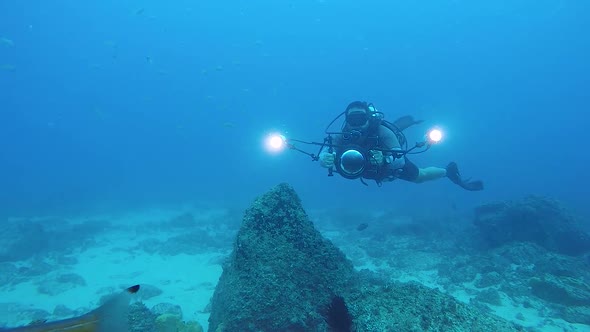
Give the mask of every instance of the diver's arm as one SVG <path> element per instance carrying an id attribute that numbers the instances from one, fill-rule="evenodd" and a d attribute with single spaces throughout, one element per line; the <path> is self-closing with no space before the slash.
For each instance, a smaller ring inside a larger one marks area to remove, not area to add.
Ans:
<path id="1" fill-rule="evenodd" d="M 318 159 L 320 162 L 320 166 L 324 168 L 332 169 L 332 171 L 337 171 L 335 165 L 335 161 L 337 152 L 337 148 L 343 144 L 343 139 L 341 135 L 335 135 L 332 139 L 331 146 L 322 146 L 318 154 Z"/>
<path id="2" fill-rule="evenodd" d="M 447 176 L 447 172 L 445 168 L 435 167 L 428 167 L 424 168 L 419 168 L 419 172 L 417 177 L 413 180 L 413 182 L 418 183 L 422 183 L 427 181 L 436 180 Z"/>
<path id="3" fill-rule="evenodd" d="M 379 129 L 380 146 L 386 150 L 382 152 L 385 162 L 389 164 L 393 162 L 397 158 L 399 158 L 398 154 L 393 151 L 401 151 L 401 146 L 397 137 L 394 132 L 389 129 L 389 128 L 384 126 L 380 126 Z"/>
<path id="4" fill-rule="evenodd" d="M 336 155 L 335 149 L 331 146 L 330 147 L 326 146 L 322 146 L 318 155 L 318 157 L 319 163 L 321 167 L 331 169 L 332 171 L 336 171 L 335 163 Z M 336 138 L 336 141 L 338 141 L 338 138 Z"/>
<path id="5" fill-rule="evenodd" d="M 321 167 L 330 169 L 335 170 L 335 155 L 337 155 L 333 152 L 329 152 L 328 149 L 324 149 L 326 150 L 321 151 L 318 157 L 319 163 Z"/>

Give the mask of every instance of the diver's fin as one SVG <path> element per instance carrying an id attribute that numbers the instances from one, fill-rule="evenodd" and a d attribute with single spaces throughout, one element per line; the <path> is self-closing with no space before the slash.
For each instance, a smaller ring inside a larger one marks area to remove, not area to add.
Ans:
<path id="1" fill-rule="evenodd" d="M 474 180 L 476 181 L 466 181 L 460 186 L 466 190 L 471 191 L 480 191 L 484 189 L 484 187 L 483 182 L 479 180 Z"/>
<path id="2" fill-rule="evenodd" d="M 471 191 L 480 191 L 484 189 L 483 182 L 479 180 L 471 181 L 471 179 L 464 180 L 462 179 L 456 163 L 451 161 L 446 168 L 446 176 L 454 183 L 466 190 Z"/>
<path id="3" fill-rule="evenodd" d="M 460 175 L 457 164 L 455 162 L 451 162 L 447 165 L 446 170 L 446 174 L 449 179 L 454 183 L 458 185 L 460 185 L 461 182 Z"/>
<path id="4" fill-rule="evenodd" d="M 408 115 L 401 117 L 394 121 L 393 124 L 401 131 L 402 131 L 413 125 L 418 124 L 423 122 L 423 120 L 415 120 L 412 116 Z"/>

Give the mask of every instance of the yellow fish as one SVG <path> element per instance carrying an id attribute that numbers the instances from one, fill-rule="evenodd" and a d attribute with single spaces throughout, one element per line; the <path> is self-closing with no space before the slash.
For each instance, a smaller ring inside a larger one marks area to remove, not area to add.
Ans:
<path id="1" fill-rule="evenodd" d="M 45 322 L 33 325 L 14 328 L 4 329 L 0 328 L 0 332 L 125 332 L 129 330 L 128 321 L 128 307 L 131 296 L 139 290 L 140 286 L 136 285 L 126 289 L 124 292 L 116 295 L 98 308 L 84 315 L 72 318 L 50 322 Z"/>

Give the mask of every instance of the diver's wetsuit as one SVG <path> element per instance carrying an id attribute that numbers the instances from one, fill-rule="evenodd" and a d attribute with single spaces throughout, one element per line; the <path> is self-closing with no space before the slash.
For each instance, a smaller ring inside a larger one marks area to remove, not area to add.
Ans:
<path id="1" fill-rule="evenodd" d="M 353 144 L 369 150 L 374 148 L 378 148 L 386 150 L 402 149 L 400 143 L 395 133 L 390 129 L 382 124 L 373 130 L 374 132 L 359 138 L 346 139 L 341 135 L 336 136 L 334 142 L 337 146 L 335 149 L 336 154 L 339 155 L 343 152 L 343 148 L 349 144 Z M 378 182 L 385 181 L 391 181 L 397 178 L 412 182 L 418 178 L 420 169 L 405 156 L 401 159 L 396 159 L 389 163 L 385 163 L 380 167 L 379 172 L 364 171 L 361 178 L 377 180 Z M 393 154 L 390 152 L 383 152 L 384 159 Z M 351 131 L 345 125 L 344 132 Z"/>

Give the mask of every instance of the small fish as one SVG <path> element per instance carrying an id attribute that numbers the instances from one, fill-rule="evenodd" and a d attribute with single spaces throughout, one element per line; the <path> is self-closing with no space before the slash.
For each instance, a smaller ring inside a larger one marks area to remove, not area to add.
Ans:
<path id="1" fill-rule="evenodd" d="M 366 223 L 361 223 L 361 224 L 357 226 L 357 231 L 361 231 L 365 230 L 368 226 L 368 224 Z"/>
<path id="2" fill-rule="evenodd" d="M 104 120 L 107 116 L 107 114 L 99 107 L 95 105 L 94 107 L 93 105 L 91 112 L 94 113 L 95 116 L 102 120 Z"/>
<path id="3" fill-rule="evenodd" d="M 0 67 L 0 71 L 15 71 L 16 67 L 16 66 L 8 64 L 1 64 Z"/>
<path id="4" fill-rule="evenodd" d="M 120 332 L 129 331 L 127 312 L 131 294 L 137 293 L 140 287 L 139 284 L 128 288 L 123 292 L 114 296 L 104 304 L 98 308 L 84 315 L 72 318 L 50 322 L 35 322 L 31 325 L 21 327 L 4 329 L 0 328 L 0 332 L 61 332 L 65 331 L 72 332 Z"/>
<path id="5" fill-rule="evenodd" d="M 0 45 L 3 45 L 7 47 L 11 47 L 15 45 L 14 44 L 13 40 L 4 37 L 0 37 Z"/>
<path id="6" fill-rule="evenodd" d="M 145 12 L 145 8 L 142 8 L 138 9 L 135 13 L 135 15 L 141 15 Z"/>

